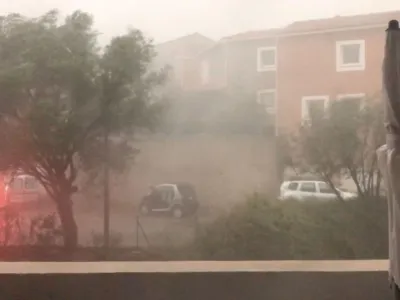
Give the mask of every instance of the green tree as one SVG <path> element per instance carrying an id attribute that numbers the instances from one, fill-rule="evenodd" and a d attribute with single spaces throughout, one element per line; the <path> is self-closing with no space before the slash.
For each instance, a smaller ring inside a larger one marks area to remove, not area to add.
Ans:
<path id="1" fill-rule="evenodd" d="M 299 170 L 310 172 L 328 182 L 333 187 L 333 178 L 350 178 L 354 183 L 360 196 L 365 197 L 378 196 L 380 191 L 381 175 L 378 169 L 375 150 L 384 143 L 383 112 L 381 104 L 377 101 L 367 101 L 360 110 L 359 106 L 350 101 L 336 101 L 324 112 L 315 112 L 311 114 L 310 120 L 302 125 L 292 144 L 292 161 Z"/>
<path id="2" fill-rule="evenodd" d="M 161 75 L 147 71 L 153 56 L 152 43 L 139 30 L 130 30 L 127 34 L 113 38 L 105 48 L 101 49 L 97 41 L 97 32 L 92 28 L 93 22 L 92 17 L 78 10 L 61 21 L 56 11 L 51 11 L 38 18 L 29 18 L 16 14 L 8 15 L 0 19 L 0 100 L 1 128 L 0 165 L 3 170 L 20 170 L 37 178 L 45 188 L 51 198 L 55 201 L 63 228 L 65 246 L 69 249 L 76 247 L 78 239 L 78 229 L 74 217 L 71 196 L 76 190 L 76 181 L 78 174 L 84 170 L 99 170 L 105 160 L 104 136 L 111 136 L 110 151 L 115 154 L 114 166 L 122 166 L 136 153 L 130 142 L 134 129 L 151 126 L 155 123 L 159 105 L 154 100 L 153 88 L 161 82 Z"/>

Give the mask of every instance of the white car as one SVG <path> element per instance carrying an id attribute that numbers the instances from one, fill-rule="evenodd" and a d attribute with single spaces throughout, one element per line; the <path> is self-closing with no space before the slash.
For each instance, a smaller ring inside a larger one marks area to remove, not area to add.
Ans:
<path id="1" fill-rule="evenodd" d="M 38 201 L 47 197 L 47 194 L 43 186 L 33 177 L 28 175 L 22 174 L 18 174 L 9 180 L 5 187 L 6 199 L 6 203 L 21 203 L 32 202 Z"/>
<path id="2" fill-rule="evenodd" d="M 334 190 L 326 182 L 320 181 L 300 180 L 295 181 L 287 181 L 283 182 L 280 188 L 280 199 L 283 200 L 291 199 L 300 200 L 305 200 L 313 198 L 323 200 L 334 200 L 338 198 Z M 336 187 L 337 192 L 340 193 L 341 197 L 345 200 L 349 200 L 357 197 L 357 194 L 355 193 L 344 191 Z"/>

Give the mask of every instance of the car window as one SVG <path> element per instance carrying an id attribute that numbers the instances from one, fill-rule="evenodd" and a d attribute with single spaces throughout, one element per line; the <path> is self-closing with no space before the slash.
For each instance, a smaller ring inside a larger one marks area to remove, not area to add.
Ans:
<path id="1" fill-rule="evenodd" d="M 326 183 L 322 182 L 320 183 L 318 183 L 319 188 L 320 192 L 320 193 L 329 194 L 335 194 L 334 190 Z"/>
<path id="2" fill-rule="evenodd" d="M 298 189 L 299 183 L 295 182 L 291 182 L 288 186 L 288 190 L 292 190 L 293 191 Z"/>
<path id="3" fill-rule="evenodd" d="M 24 183 L 25 189 L 32 190 L 36 188 L 37 183 L 35 179 L 30 177 L 26 177 Z"/>
<path id="4" fill-rule="evenodd" d="M 23 188 L 23 182 L 22 178 L 14 178 L 14 179 L 11 184 L 12 189 L 16 191 L 21 191 Z"/>
<path id="5" fill-rule="evenodd" d="M 307 192 L 316 192 L 316 187 L 314 182 L 305 182 L 301 183 L 300 187 L 300 191 Z"/>
<path id="6" fill-rule="evenodd" d="M 169 201 L 173 199 L 174 195 L 174 190 L 173 186 L 159 186 L 161 187 L 157 187 L 157 192 L 160 193 L 161 197 L 163 201 Z"/>

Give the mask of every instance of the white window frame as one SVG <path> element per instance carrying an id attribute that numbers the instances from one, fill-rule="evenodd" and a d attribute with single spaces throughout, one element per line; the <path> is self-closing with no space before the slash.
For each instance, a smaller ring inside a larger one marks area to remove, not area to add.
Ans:
<path id="1" fill-rule="evenodd" d="M 265 109 L 268 114 L 275 115 L 276 113 L 276 107 L 277 103 L 276 96 L 277 94 L 275 89 L 266 89 L 262 90 L 259 90 L 257 93 L 257 103 L 262 105 L 266 105 L 265 104 L 261 102 L 261 95 L 264 94 L 273 94 L 274 96 L 274 104 L 273 111 L 272 111 L 266 107 L 265 108 Z"/>
<path id="2" fill-rule="evenodd" d="M 336 71 L 338 72 L 353 71 L 358 71 L 365 70 L 366 64 L 366 63 L 365 40 L 347 40 L 343 41 L 337 41 L 336 44 Z M 345 45 L 359 45 L 360 47 L 360 58 L 358 63 L 347 64 L 343 63 L 343 46 L 347 46 Z"/>
<path id="3" fill-rule="evenodd" d="M 357 93 L 355 94 L 341 94 L 337 95 L 337 101 L 340 101 L 346 98 L 348 99 L 349 98 L 361 99 L 360 104 L 360 110 L 361 110 L 365 107 L 366 95 L 365 93 Z"/>
<path id="4" fill-rule="evenodd" d="M 321 95 L 319 96 L 306 96 L 302 97 L 301 104 L 301 113 L 302 121 L 308 121 L 310 120 L 310 116 L 308 115 L 309 111 L 308 110 L 307 103 L 311 101 L 324 101 L 324 107 L 325 111 L 328 107 L 329 103 L 329 96 L 327 95 Z"/>
<path id="5" fill-rule="evenodd" d="M 271 71 L 275 71 L 277 68 L 277 47 L 271 46 L 273 47 L 261 47 L 257 48 L 257 71 L 260 72 Z M 262 53 L 265 51 L 273 51 L 275 56 L 275 65 L 265 66 L 262 64 Z"/>

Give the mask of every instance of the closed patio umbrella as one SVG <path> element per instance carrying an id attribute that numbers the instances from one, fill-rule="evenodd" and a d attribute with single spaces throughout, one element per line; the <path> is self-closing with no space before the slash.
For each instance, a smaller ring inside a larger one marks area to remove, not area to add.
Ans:
<path id="1" fill-rule="evenodd" d="M 385 116 L 384 123 L 386 130 L 386 144 L 379 148 L 377 151 L 379 167 L 382 173 L 387 193 L 388 206 L 389 244 L 389 277 L 395 292 L 395 298 L 400 300 L 400 195 L 400 33 L 398 20 L 391 20 L 386 33 L 386 39 L 383 66 L 383 103 L 385 107 Z"/>

